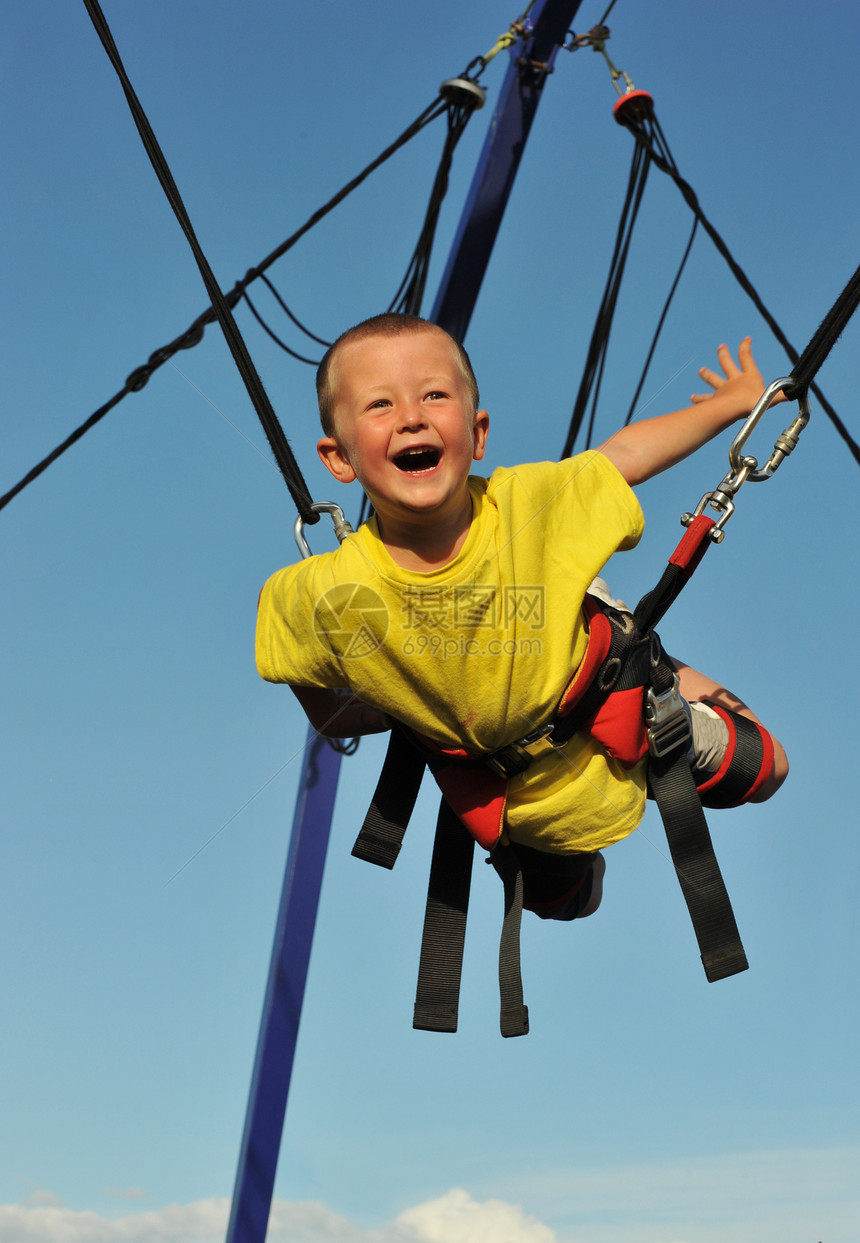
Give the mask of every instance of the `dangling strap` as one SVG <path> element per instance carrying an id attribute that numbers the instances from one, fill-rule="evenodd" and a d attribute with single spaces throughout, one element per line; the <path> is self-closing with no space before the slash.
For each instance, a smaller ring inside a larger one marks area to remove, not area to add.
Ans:
<path id="1" fill-rule="evenodd" d="M 681 747 L 663 757 L 652 757 L 649 766 L 649 783 L 662 817 L 671 855 L 693 925 L 707 979 L 712 982 L 746 970 L 748 965 L 728 896 L 713 849 L 710 835 L 687 758 Z"/>
<path id="2" fill-rule="evenodd" d="M 474 848 L 474 840 L 445 801 L 441 800 L 437 822 L 424 923 L 413 1023 L 413 1028 L 441 1032 L 456 1032 L 460 983 Z"/>
<path id="3" fill-rule="evenodd" d="M 512 1037 L 528 1034 L 529 1028 L 528 1009 L 523 1000 L 520 952 L 520 932 L 523 904 L 523 878 L 521 865 L 514 848 L 499 845 L 494 850 L 490 860 L 503 881 L 505 908 L 499 951 L 500 1026 L 502 1037 Z"/>
<path id="4" fill-rule="evenodd" d="M 395 728 L 391 734 L 387 753 L 375 792 L 361 829 L 351 852 L 353 856 L 389 869 L 393 868 L 418 794 L 425 767 L 425 761 L 405 732 Z"/>
<path id="5" fill-rule="evenodd" d="M 729 899 L 714 852 L 707 823 L 691 769 L 687 748 L 690 737 L 689 730 L 680 733 L 673 724 L 675 714 L 671 711 L 664 715 L 664 740 L 669 744 L 663 749 L 655 732 L 656 710 L 661 700 L 664 708 L 670 703 L 673 685 L 677 700 L 677 677 L 656 635 L 652 633 L 649 743 L 651 752 L 648 770 L 649 792 L 656 801 L 664 826 L 671 855 L 697 939 L 707 979 L 712 982 L 748 969 L 748 965 Z"/>

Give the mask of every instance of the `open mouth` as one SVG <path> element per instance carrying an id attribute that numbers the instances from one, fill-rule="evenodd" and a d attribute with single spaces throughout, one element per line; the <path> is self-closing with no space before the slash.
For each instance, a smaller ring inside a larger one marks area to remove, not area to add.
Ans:
<path id="1" fill-rule="evenodd" d="M 393 460 L 396 467 L 406 473 L 416 473 L 434 468 L 440 460 L 441 455 L 439 450 L 427 447 L 419 447 L 412 449 L 408 449 L 396 455 Z"/>

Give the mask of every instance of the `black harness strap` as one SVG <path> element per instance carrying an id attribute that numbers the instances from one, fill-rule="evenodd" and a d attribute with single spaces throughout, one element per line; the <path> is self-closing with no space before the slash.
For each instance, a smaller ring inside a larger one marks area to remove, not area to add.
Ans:
<path id="1" fill-rule="evenodd" d="M 696 935 L 706 976 L 710 983 L 746 970 L 748 966 L 729 898 L 714 852 L 709 831 L 686 755 L 680 747 L 674 753 L 651 760 L 649 764 L 649 786 L 662 818 L 671 856 Z"/>
<path id="2" fill-rule="evenodd" d="M 500 1027 L 502 1037 L 512 1037 L 528 1034 L 529 1028 L 528 1007 L 524 1004 L 521 972 L 520 933 L 523 905 L 523 873 L 516 852 L 508 846 L 496 846 L 490 860 L 503 882 L 505 911 L 500 942 L 499 959 Z"/>
<path id="3" fill-rule="evenodd" d="M 460 982 L 474 843 L 447 803 L 442 799 L 437 824 L 422 941 L 413 1026 L 420 1029 L 448 1032 L 456 1031 Z M 426 766 L 422 755 L 403 730 L 393 729 L 382 771 L 364 822 L 351 852 L 356 857 L 391 870 L 396 862 Z M 505 909 L 499 952 L 500 1026 L 503 1037 L 528 1033 L 528 1009 L 524 1006 L 520 965 L 520 933 L 523 893 L 522 874 L 515 852 L 499 846 L 491 858 L 504 883 Z"/>
<path id="4" fill-rule="evenodd" d="M 669 849 L 695 931 L 707 979 L 712 982 L 747 969 L 747 962 L 687 755 L 689 729 L 672 730 L 663 754 L 650 756 L 649 792 L 657 803 L 666 833 Z M 443 798 L 438 816 L 427 901 L 413 1027 L 443 1032 L 456 1032 L 466 919 L 475 841 Z M 570 713 L 557 719 L 552 734 L 557 746 L 583 727 L 611 693 L 643 684 L 660 697 L 672 692 L 676 675 L 652 627 L 684 587 L 709 545 L 710 518 L 696 518 L 673 555 L 657 587 L 640 601 L 633 618 L 607 606 L 604 611 L 613 628 L 609 651 L 592 682 Z M 395 728 L 373 800 L 352 852 L 357 857 L 391 869 L 397 857 L 428 759 L 406 732 Z M 504 883 L 505 911 L 499 954 L 500 1022 L 502 1036 L 523 1035 L 529 1031 L 528 1010 L 523 1001 L 519 939 L 523 899 L 523 876 L 516 850 L 499 844 L 489 858 Z M 738 717 L 736 729 L 739 798 L 751 787 L 762 765 L 762 742 L 756 728 Z M 733 798 L 734 787 L 721 788 L 710 805 Z"/>
<path id="5" fill-rule="evenodd" d="M 413 1028 L 441 1032 L 457 1032 L 460 981 L 475 841 L 443 798 L 440 804 L 430 873 L 413 1022 Z"/>
<path id="6" fill-rule="evenodd" d="M 386 756 L 377 786 L 363 824 L 351 853 L 357 858 L 390 869 L 394 868 L 419 790 L 425 767 L 424 759 L 403 730 L 395 727 L 391 733 Z"/>
<path id="7" fill-rule="evenodd" d="M 728 895 L 713 848 L 709 830 L 690 765 L 685 741 L 662 755 L 651 755 L 648 767 L 649 790 L 658 806 L 672 859 L 693 926 L 707 979 L 713 982 L 747 969 L 748 965 Z M 674 679 L 674 674 L 658 642 L 650 685 L 657 694 L 670 689 Z"/>

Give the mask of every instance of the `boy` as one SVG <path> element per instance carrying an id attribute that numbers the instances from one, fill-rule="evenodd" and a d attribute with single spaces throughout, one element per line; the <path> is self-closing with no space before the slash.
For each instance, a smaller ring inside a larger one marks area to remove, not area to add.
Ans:
<path id="1" fill-rule="evenodd" d="M 435 747 L 488 755 L 552 720 L 563 691 L 585 655 L 589 630 L 582 606 L 588 591 L 614 603 L 596 577 L 613 552 L 635 546 L 643 529 L 642 513 L 631 487 L 676 463 L 750 411 L 764 388 L 746 338 L 735 363 L 725 345 L 718 352 L 723 375 L 702 368 L 700 374 L 715 392 L 694 398 L 690 408 L 624 428 L 598 449 L 558 463 L 539 463 L 495 471 L 489 480 L 469 476 L 470 464 L 484 457 L 490 416 L 478 407 L 478 390 L 467 354 L 446 332 L 416 317 L 388 314 L 366 321 L 339 337 L 320 364 L 317 386 L 324 435 L 317 445 L 320 458 L 338 482 L 360 481 L 375 511 L 372 519 L 337 549 L 274 574 L 260 593 L 256 662 L 264 679 L 290 684 L 316 730 L 334 737 L 387 730 L 393 717 Z M 498 837 L 516 844 L 533 891 L 524 904 L 550 918 L 586 917 L 599 906 L 604 865 L 599 851 L 635 830 L 645 809 L 645 761 L 611 754 L 584 730 L 510 780 Z M 717 770 L 729 733 L 722 718 L 697 702 L 698 764 L 707 771 Z M 675 661 L 686 700 L 707 700 L 757 720 L 735 696 L 697 671 Z M 769 798 L 788 773 L 784 750 L 774 739 L 774 762 L 751 797 Z M 556 857 L 565 856 L 564 884 L 554 879 Z"/>

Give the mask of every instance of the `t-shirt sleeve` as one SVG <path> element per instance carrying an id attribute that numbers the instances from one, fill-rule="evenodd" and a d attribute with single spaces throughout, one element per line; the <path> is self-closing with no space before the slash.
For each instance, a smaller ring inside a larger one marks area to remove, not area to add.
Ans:
<path id="1" fill-rule="evenodd" d="M 313 559 L 278 571 L 265 583 L 260 596 L 257 619 L 255 650 L 257 668 L 261 677 L 267 681 L 294 685 L 332 688 L 346 686 L 348 682 L 334 654 L 317 639 L 315 628 L 315 600 L 320 593 L 315 586 L 320 576 Z"/>
<path id="2" fill-rule="evenodd" d="M 608 495 L 628 525 L 628 530 L 619 546 L 619 551 L 628 550 L 636 546 L 644 531 L 644 516 L 638 497 L 613 462 L 598 451 L 594 451 L 588 455 L 591 467 L 600 472 Z"/>

